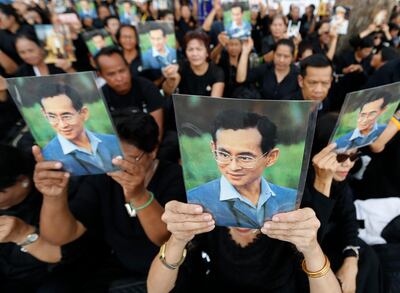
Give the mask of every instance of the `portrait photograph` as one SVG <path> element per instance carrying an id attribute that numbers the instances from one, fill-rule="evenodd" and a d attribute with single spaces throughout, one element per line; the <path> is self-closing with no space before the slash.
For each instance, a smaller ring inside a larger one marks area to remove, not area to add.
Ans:
<path id="1" fill-rule="evenodd" d="M 289 38 L 291 37 L 295 37 L 299 35 L 301 26 L 301 21 L 296 22 L 298 23 L 293 23 L 290 19 L 288 23 L 288 28 L 287 33 Z"/>
<path id="2" fill-rule="evenodd" d="M 58 25 L 48 25 L 36 25 L 34 26 L 36 34 L 47 54 L 45 60 L 44 60 L 46 64 L 55 63 L 59 59 L 66 59 L 71 62 L 76 61 L 75 50 L 71 36 L 70 31 L 68 26 L 60 24 Z"/>
<path id="3" fill-rule="evenodd" d="M 174 25 L 172 22 L 160 21 L 150 21 L 138 24 L 139 42 L 143 69 L 161 69 L 171 64 L 177 63 L 176 42 L 174 29 Z"/>
<path id="4" fill-rule="evenodd" d="M 250 16 L 249 1 L 236 1 L 232 2 L 230 1 L 228 2 L 222 2 L 222 6 L 224 11 L 224 18 L 223 16 L 224 24 L 224 29 L 227 34 L 229 38 L 242 40 L 247 39 L 251 36 L 251 23 Z"/>
<path id="5" fill-rule="evenodd" d="M 385 129 L 390 119 L 398 107 L 400 102 L 400 82 L 395 83 L 382 86 L 359 91 L 347 94 L 340 113 L 337 124 L 330 141 L 337 144 L 336 148 L 338 153 L 341 153 L 369 145 L 373 143 Z"/>
<path id="6" fill-rule="evenodd" d="M 321 0 L 279 0 L 275 2 L 281 3 L 280 4 L 282 8 L 282 13 L 285 15 L 289 14 L 291 5 L 294 5 L 298 7 L 300 15 L 303 15 L 305 12 L 306 7 L 310 5 L 315 5 L 313 6 L 318 7 L 320 3 Z"/>
<path id="7" fill-rule="evenodd" d="M 331 26 L 336 28 L 336 31 L 338 35 L 346 35 L 348 31 L 349 26 L 350 8 L 345 6 L 335 6 L 333 9 L 333 15 L 331 19 Z"/>
<path id="8" fill-rule="evenodd" d="M 95 5 L 93 1 L 89 0 L 76 0 L 75 3 L 76 11 L 77 11 L 80 18 L 82 19 L 89 18 L 93 19 L 97 18 L 97 14 Z"/>
<path id="9" fill-rule="evenodd" d="M 173 1 L 171 0 L 152 0 L 152 3 L 153 9 L 160 11 L 166 10 L 173 11 L 174 6 L 173 5 Z"/>
<path id="10" fill-rule="evenodd" d="M 317 104 L 313 101 L 266 101 L 179 95 L 173 95 L 174 106 L 188 202 L 202 205 L 206 211 L 211 213 L 218 226 L 253 228 L 258 229 L 275 214 L 294 210 L 298 208 L 302 197 L 307 170 L 312 138 L 315 126 Z"/>
<path id="11" fill-rule="evenodd" d="M 114 45 L 112 38 L 108 32 L 104 29 L 99 29 L 83 33 L 83 37 L 85 41 L 87 47 L 92 56 L 94 57 L 102 48 L 112 46 Z"/>
<path id="12" fill-rule="evenodd" d="M 94 73 L 89 72 L 68 74 L 34 77 L 22 77 L 7 79 L 9 93 L 18 107 L 36 142 L 42 150 L 42 154 L 46 160 L 59 161 L 63 164 L 63 169 L 74 176 L 106 173 L 118 170 L 112 163 L 112 159 L 122 155 L 120 144 L 101 91 L 96 86 Z"/>
<path id="13" fill-rule="evenodd" d="M 136 25 L 139 21 L 139 17 L 137 13 L 137 8 L 134 2 L 130 0 L 119 0 L 121 1 L 117 1 L 117 3 L 118 13 L 121 24 Z"/>

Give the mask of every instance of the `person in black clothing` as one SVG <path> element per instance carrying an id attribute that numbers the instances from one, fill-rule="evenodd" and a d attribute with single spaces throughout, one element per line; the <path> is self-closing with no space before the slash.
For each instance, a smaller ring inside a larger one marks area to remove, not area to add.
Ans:
<path id="1" fill-rule="evenodd" d="M 100 50 L 94 59 L 98 70 L 101 76 L 105 79 L 106 83 L 102 88 L 105 98 L 111 112 L 120 109 L 133 107 L 142 112 L 146 112 L 153 116 L 159 127 L 160 139 L 164 133 L 163 122 L 163 112 L 164 100 L 156 86 L 146 79 L 139 77 L 132 76 L 128 64 L 121 51 L 114 47 L 107 47 Z"/>
<path id="2" fill-rule="evenodd" d="M 78 278 L 66 265 L 74 244 L 63 246 L 55 245 L 49 242 L 38 231 L 41 202 L 41 196 L 32 183 L 33 163 L 30 157 L 13 147 L 0 144 L 0 250 L 0 292 L 74 292 L 74 285 Z"/>
<path id="3" fill-rule="evenodd" d="M 169 292 L 175 287 L 174 292 L 198 292 L 215 291 L 219 288 L 225 291 L 234 292 L 340 292 L 339 284 L 332 272 L 320 278 L 309 278 L 310 289 L 304 275 L 299 270 L 298 261 L 301 256 L 299 252 L 303 253 L 307 266 L 313 262 L 316 270 L 322 268 L 325 260 L 316 238 L 318 223 L 316 212 L 323 227 L 330 214 L 332 202 L 324 196 L 329 196 L 329 192 L 319 187 L 330 183 L 329 175 L 331 166 L 328 164 L 320 168 L 327 157 L 334 156 L 333 147 L 329 146 L 320 153 L 320 160 L 314 165 L 318 170 L 317 174 L 316 185 L 305 194 L 303 200 L 303 206 L 309 206 L 295 211 L 275 215 L 271 221 L 267 221 L 260 230 L 227 227 L 216 227 L 211 215 L 203 210 L 202 206 L 174 201 L 167 204 L 163 218 L 172 234 L 170 238 L 160 251 L 160 257 L 155 258 L 149 273 L 148 284 L 149 292 L 156 293 Z M 182 253 L 189 240 L 187 264 L 183 265 L 178 274 L 177 266 L 183 261 Z M 206 252 L 209 263 L 202 272 L 201 261 L 201 256 Z M 310 207 L 315 208 L 315 212 Z"/>
<path id="4" fill-rule="evenodd" d="M 372 249 L 358 237 L 358 225 L 355 206 L 353 202 L 354 198 L 353 192 L 350 187 L 348 178 L 352 169 L 360 155 L 359 151 L 352 149 L 343 154 L 337 155 L 335 159 L 337 163 L 331 175 L 333 180 L 331 186 L 325 187 L 330 189 L 330 197 L 335 203 L 326 228 L 323 232 L 323 240 L 321 243 L 322 250 L 332 259 L 332 268 L 341 283 L 343 292 L 353 292 L 376 293 L 383 292 L 382 283 L 382 273 L 377 256 Z M 336 124 L 338 114 L 334 113 L 329 113 L 318 120 L 315 132 L 311 154 L 314 160 L 319 155 L 316 155 L 328 142 Z M 308 185 L 313 184 L 315 176 L 314 170 L 310 165 L 307 180 Z"/>
<path id="5" fill-rule="evenodd" d="M 116 39 L 121 48 L 125 59 L 129 65 L 132 76 L 138 76 L 141 70 L 141 66 L 139 46 L 138 37 L 137 32 L 134 26 L 128 25 L 121 25 L 116 34 Z"/>
<path id="6" fill-rule="evenodd" d="M 209 48 L 210 38 L 203 32 L 197 31 L 193 31 L 186 34 L 185 39 L 185 51 L 188 61 L 183 62 L 179 65 L 169 65 L 164 69 L 164 73 L 166 80 L 163 84 L 163 89 L 166 95 L 170 95 L 176 90 L 181 94 L 220 97 L 223 95 L 225 78 L 223 70 L 212 62 L 208 61 L 210 55 Z"/>
<path id="7" fill-rule="evenodd" d="M 261 54 L 263 57 L 265 62 L 272 62 L 274 55 L 274 51 L 276 47 L 276 43 L 281 39 L 285 39 L 285 34 L 287 30 L 287 19 L 282 15 L 278 14 L 270 18 L 270 24 L 269 26 L 270 34 L 266 34 L 262 40 L 261 49 Z M 268 18 L 268 16 L 265 17 Z"/>
<path id="8" fill-rule="evenodd" d="M 243 48 L 238 67 L 236 79 L 237 83 L 257 83 L 263 99 L 276 100 L 282 100 L 293 99 L 293 96 L 299 89 L 297 80 L 298 76 L 298 70 L 293 64 L 295 47 L 292 41 L 288 39 L 282 39 L 277 42 L 272 64 L 270 63 L 264 64 L 248 71 L 248 57 L 253 46 L 251 38 L 243 43 Z"/>
<path id="9" fill-rule="evenodd" d="M 374 74 L 369 78 L 365 88 L 369 88 L 392 83 L 399 81 L 400 81 L 400 58 L 398 58 L 389 62 L 388 62 L 380 68 L 374 72 Z"/>
<path id="10" fill-rule="evenodd" d="M 113 253 L 110 262 L 114 264 L 115 269 L 100 280 L 95 278 L 97 289 L 93 291 L 98 293 L 102 289 L 110 287 L 113 281 L 128 278 L 127 283 L 131 284 L 136 283 L 135 287 L 144 288 L 144 282 L 152 259 L 155 255 L 158 248 L 169 236 L 166 226 L 161 220 L 164 204 L 173 199 L 184 200 L 185 193 L 180 165 L 155 159 L 158 145 L 158 127 L 152 116 L 139 112 L 123 111 L 114 117 L 117 132 L 120 138 L 125 157 L 113 160 L 114 164 L 120 167 L 121 171 L 84 178 L 69 206 L 66 202 L 68 177 L 65 172 L 59 171 L 55 166 L 56 162 L 43 161 L 39 149 L 35 147 L 34 152 L 37 162 L 35 173 L 35 184 L 44 196 L 41 217 L 41 233 L 53 242 L 61 244 L 68 243 L 84 235 L 85 231 L 94 233 L 104 238 Z"/>
<path id="11" fill-rule="evenodd" d="M 15 75 L 19 77 L 24 76 L 38 76 L 54 74 L 67 73 L 71 73 L 75 71 L 71 64 L 68 60 L 64 59 L 57 59 L 57 62 L 54 64 L 47 64 L 44 62 L 46 54 L 40 43 L 34 35 L 29 34 L 25 33 L 17 34 L 16 41 L 16 49 L 19 55 L 24 62 L 18 69 Z"/>

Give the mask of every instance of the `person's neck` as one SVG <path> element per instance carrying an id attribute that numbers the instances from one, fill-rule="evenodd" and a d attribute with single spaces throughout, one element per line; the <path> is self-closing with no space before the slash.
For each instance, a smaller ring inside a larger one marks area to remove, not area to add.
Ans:
<path id="1" fill-rule="evenodd" d="M 44 61 L 41 61 L 39 64 L 35 65 L 38 69 L 40 73 L 42 76 L 47 75 L 49 75 L 49 71 L 48 66 Z"/>
<path id="2" fill-rule="evenodd" d="M 361 55 L 357 50 L 354 55 L 356 60 L 356 61 L 360 63 L 362 60 L 363 59 Z"/>
<path id="3" fill-rule="evenodd" d="M 79 136 L 78 138 L 71 142 L 73 143 L 77 146 L 86 150 L 90 152 L 92 152 L 91 144 L 88 136 L 87 135 L 85 129 Z"/>
<path id="4" fill-rule="evenodd" d="M 373 125 L 372 127 L 365 130 L 361 130 L 360 133 L 364 136 L 366 136 L 370 134 L 373 129 Z"/>
<path id="5" fill-rule="evenodd" d="M 165 46 L 162 46 L 160 50 L 156 50 L 160 53 L 159 54 L 163 56 L 166 55 L 167 52 Z"/>
<path id="6" fill-rule="evenodd" d="M 126 60 L 127 60 L 129 64 L 130 63 L 138 56 L 138 52 L 136 48 L 134 48 L 130 50 L 124 50 L 124 56 Z"/>
<path id="7" fill-rule="evenodd" d="M 279 69 L 275 68 L 275 72 L 277 79 L 278 83 L 279 83 L 288 75 L 290 71 L 290 67 L 283 69 Z"/>
<path id="8" fill-rule="evenodd" d="M 203 75 L 207 72 L 209 65 L 210 64 L 206 61 L 204 62 L 200 65 L 196 66 L 191 65 L 190 64 L 191 68 L 195 74 L 199 76 Z"/>
<path id="9" fill-rule="evenodd" d="M 261 178 L 260 178 L 255 181 L 243 186 L 236 188 L 239 193 L 243 196 L 249 200 L 255 205 L 257 205 L 260 196 L 261 188 Z"/>
<path id="10" fill-rule="evenodd" d="M 237 67 L 239 60 L 239 55 L 235 56 L 229 56 L 229 59 L 230 65 Z"/>
<path id="11" fill-rule="evenodd" d="M 8 30 L 13 33 L 15 34 L 18 30 L 20 27 L 20 25 L 16 22 L 10 26 Z"/>
<path id="12" fill-rule="evenodd" d="M 253 243 L 260 233 L 260 231 L 259 230 L 249 229 L 248 231 L 244 232 L 239 231 L 237 228 L 230 228 L 229 231 L 230 234 L 235 243 L 239 245 L 243 248 L 246 247 L 252 243 Z"/>

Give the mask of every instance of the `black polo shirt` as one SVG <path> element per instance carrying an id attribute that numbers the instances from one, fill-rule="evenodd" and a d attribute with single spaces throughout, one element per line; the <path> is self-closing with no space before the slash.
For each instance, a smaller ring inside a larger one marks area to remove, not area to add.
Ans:
<path id="1" fill-rule="evenodd" d="M 273 63 L 269 63 L 267 64 L 263 64 L 249 71 L 246 82 L 251 83 L 257 83 L 261 93 L 263 99 L 272 100 L 290 100 L 295 93 L 299 90 L 298 81 L 298 76 L 299 72 L 297 68 L 292 64 L 289 74 L 279 83 L 277 81 L 274 69 Z"/>
<path id="2" fill-rule="evenodd" d="M 107 83 L 102 88 L 103 93 L 110 110 L 112 112 L 119 109 L 130 108 L 136 108 L 140 111 L 150 113 L 159 109 L 164 106 L 164 99 L 160 93 L 157 87 L 150 81 L 144 78 L 140 77 L 132 77 L 132 85 L 131 89 L 128 93 L 124 95 L 120 95 L 115 92 Z"/>

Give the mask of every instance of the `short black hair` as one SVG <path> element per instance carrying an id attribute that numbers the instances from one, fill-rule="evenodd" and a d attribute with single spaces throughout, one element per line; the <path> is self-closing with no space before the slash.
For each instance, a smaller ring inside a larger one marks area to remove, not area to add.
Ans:
<path id="1" fill-rule="evenodd" d="M 158 13 L 158 15 L 160 19 L 165 17 L 169 14 L 174 14 L 172 11 L 167 9 L 168 10 L 160 10 Z"/>
<path id="2" fill-rule="evenodd" d="M 122 50 L 115 46 L 109 46 L 103 48 L 94 56 L 94 60 L 96 67 L 96 69 L 100 72 L 101 72 L 101 68 L 99 62 L 99 58 L 102 56 L 110 56 L 115 54 L 119 55 L 127 66 L 129 65 L 123 55 Z"/>
<path id="3" fill-rule="evenodd" d="M 33 32 L 27 31 L 22 31 L 18 33 L 17 34 L 15 38 L 15 43 L 20 39 L 25 39 L 30 41 L 36 44 L 37 46 L 41 47 L 45 46 L 44 45 L 37 37 Z"/>
<path id="4" fill-rule="evenodd" d="M 385 62 L 387 62 L 396 59 L 400 57 L 400 55 L 399 51 L 392 47 L 387 47 L 383 46 L 381 50 L 382 61 Z"/>
<path id="5" fill-rule="evenodd" d="M 330 67 L 332 70 L 332 75 L 333 73 L 333 66 L 331 61 L 323 54 L 314 54 L 304 59 L 300 62 L 300 75 L 304 78 L 307 74 L 307 68 L 309 67 L 322 68 Z"/>
<path id="6" fill-rule="evenodd" d="M 349 41 L 350 45 L 355 49 L 372 48 L 374 47 L 374 43 L 372 38 L 368 36 L 363 38 L 357 38 L 359 37 L 354 38 Z"/>
<path id="7" fill-rule="evenodd" d="M 22 23 L 20 18 L 15 8 L 10 4 L 6 4 L 0 3 L 0 12 L 1 12 L 8 17 L 13 16 L 16 22 L 20 24 Z"/>
<path id="8" fill-rule="evenodd" d="M 83 106 L 83 103 L 80 95 L 79 92 L 69 85 L 64 83 L 50 83 L 52 84 L 47 84 L 43 85 L 43 86 L 39 92 L 40 104 L 43 110 L 45 108 L 44 107 L 42 103 L 43 99 L 50 98 L 55 97 L 53 96 L 65 95 L 71 100 L 73 108 L 77 111 L 81 110 Z"/>
<path id="9" fill-rule="evenodd" d="M 295 50 L 295 46 L 292 40 L 288 39 L 280 39 L 275 45 L 275 52 L 276 50 L 279 46 L 288 46 L 290 49 L 292 57 L 293 55 L 294 57 Z"/>
<path id="10" fill-rule="evenodd" d="M 382 109 L 388 105 L 393 99 L 393 95 L 389 92 L 385 90 L 379 90 L 377 91 L 369 91 L 367 92 L 365 97 L 362 100 L 359 105 L 359 110 L 361 111 L 365 105 L 378 100 L 381 99 L 383 99 L 383 104 L 382 102 L 381 109 Z"/>
<path id="11" fill-rule="evenodd" d="M 219 113 L 214 120 L 211 131 L 212 138 L 215 144 L 216 142 L 216 135 L 217 131 L 222 129 L 226 130 L 230 129 L 235 130 L 243 129 L 256 128 L 262 136 L 261 147 L 262 152 L 265 153 L 271 150 L 276 146 L 277 142 L 277 129 L 276 125 L 265 116 L 257 113 L 252 112 L 248 112 L 236 110 L 226 110 Z"/>
<path id="12" fill-rule="evenodd" d="M 312 42 L 308 41 L 301 41 L 298 47 L 298 54 L 299 58 L 303 55 L 305 51 L 310 50 L 311 50 L 314 55 L 314 48 Z"/>
<path id="13" fill-rule="evenodd" d="M 116 127 L 117 132 L 120 139 L 130 144 L 147 153 L 150 153 L 155 150 L 158 145 L 159 128 L 154 118 L 149 114 L 141 112 L 136 109 L 123 109 L 121 110 L 117 110 L 112 113 L 113 120 Z"/>
<path id="14" fill-rule="evenodd" d="M 108 21 L 112 19 L 115 19 L 119 21 L 119 18 L 115 15 L 109 15 L 111 16 L 107 16 L 104 20 L 103 22 L 104 26 L 108 26 Z"/>
<path id="15" fill-rule="evenodd" d="M 240 8 L 240 9 L 243 14 L 244 9 L 242 5 L 240 3 L 236 3 L 231 6 L 231 10 L 234 8 Z"/>
<path id="16" fill-rule="evenodd" d="M 152 31 L 161 30 L 164 37 L 165 36 L 168 34 L 167 30 L 164 25 L 161 24 L 157 22 L 150 22 L 148 25 L 147 29 L 147 33 L 151 34 L 149 33 Z"/>
<path id="17" fill-rule="evenodd" d="M 23 175 L 31 178 L 32 174 L 33 174 L 34 164 L 33 160 L 29 156 L 20 150 L 12 146 L 0 144 L 0 154 L 1 152 L 0 161 L 0 190 L 13 186 L 17 181 L 19 176 Z"/>

